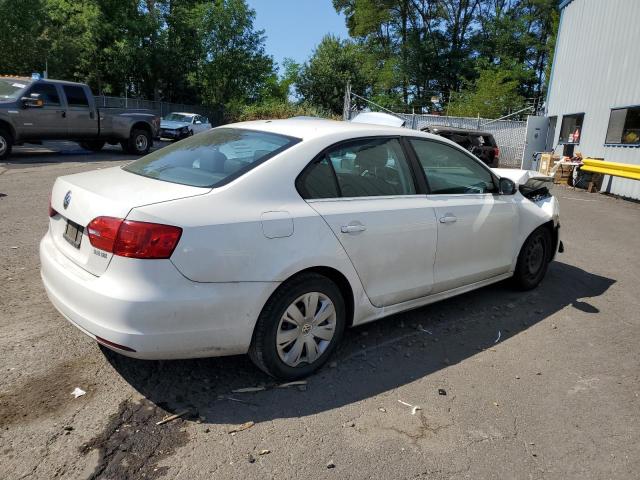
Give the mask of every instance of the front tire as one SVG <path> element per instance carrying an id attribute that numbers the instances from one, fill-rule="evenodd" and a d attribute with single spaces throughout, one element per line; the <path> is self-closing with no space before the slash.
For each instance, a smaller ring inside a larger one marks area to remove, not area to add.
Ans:
<path id="1" fill-rule="evenodd" d="M 550 230 L 545 226 L 541 226 L 534 231 L 527 239 L 523 245 L 519 254 L 517 263 L 513 279 L 516 286 L 522 290 L 530 290 L 536 287 L 541 282 L 545 275 L 548 268 L 549 261 L 552 256 L 552 240 Z"/>
<path id="2" fill-rule="evenodd" d="M 269 375 L 286 380 L 294 380 L 308 376 L 322 366 L 332 354 L 342 337 L 346 322 L 346 313 L 344 300 L 338 287 L 329 279 L 321 275 L 313 273 L 304 273 L 293 278 L 281 285 L 267 302 L 258 319 L 249 351 L 249 356 L 258 367 Z"/>
<path id="3" fill-rule="evenodd" d="M 13 144 L 13 138 L 10 133 L 6 130 L 0 127 L 0 160 L 4 160 L 4 159 L 8 158 L 11 153 Z"/>

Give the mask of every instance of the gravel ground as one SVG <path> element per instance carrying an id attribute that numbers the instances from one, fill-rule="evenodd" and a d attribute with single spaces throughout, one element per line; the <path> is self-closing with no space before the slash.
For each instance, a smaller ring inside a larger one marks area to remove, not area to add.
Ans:
<path id="1" fill-rule="evenodd" d="M 62 318 L 48 302 L 39 277 L 38 243 L 47 228 L 47 200 L 56 176 L 120 164 L 130 158 L 113 148 L 90 156 L 68 143 L 16 150 L 15 156 L 0 168 L 0 479 L 71 479 L 189 479 L 236 478 L 623 479 L 637 478 L 640 470 L 640 259 L 640 204 L 558 187 L 565 252 L 552 265 L 541 287 L 524 295 L 500 284 L 349 331 L 332 364 L 308 379 L 307 385 L 279 388 L 244 357 L 160 362 L 138 361 L 105 352 Z M 264 386 L 265 390 L 254 393 L 231 393 L 236 388 Z M 156 425 L 164 416 L 189 411 L 173 422 Z M 76 399 L 70 394 L 76 386 L 88 393 Z M 247 421 L 249 428 L 230 434 Z"/>

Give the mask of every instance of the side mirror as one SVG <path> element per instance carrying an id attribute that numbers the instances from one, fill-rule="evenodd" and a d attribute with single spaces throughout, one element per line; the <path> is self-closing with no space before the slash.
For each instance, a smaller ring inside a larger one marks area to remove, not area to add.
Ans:
<path id="1" fill-rule="evenodd" d="M 195 122 L 196 125 L 202 124 L 202 122 L 198 120 L 196 121 Z"/>
<path id="2" fill-rule="evenodd" d="M 21 99 L 24 108 L 40 108 L 44 106 L 44 101 L 38 97 L 41 95 L 33 93 L 28 97 L 22 97 Z"/>
<path id="3" fill-rule="evenodd" d="M 516 193 L 516 184 L 511 179 L 503 177 L 499 179 L 499 193 L 502 195 L 512 195 Z"/>

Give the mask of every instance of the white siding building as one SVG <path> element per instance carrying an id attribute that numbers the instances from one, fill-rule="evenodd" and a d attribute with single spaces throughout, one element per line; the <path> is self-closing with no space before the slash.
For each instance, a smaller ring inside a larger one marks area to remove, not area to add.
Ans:
<path id="1" fill-rule="evenodd" d="M 565 144 L 575 144 L 575 149 L 587 157 L 602 158 L 609 161 L 640 165 L 640 0 L 565 0 L 560 3 L 561 12 L 560 23 L 547 100 L 546 114 L 550 119 L 550 126 L 556 153 L 561 154 Z M 602 191 L 640 200 L 640 181 L 620 178 L 605 177 Z"/>

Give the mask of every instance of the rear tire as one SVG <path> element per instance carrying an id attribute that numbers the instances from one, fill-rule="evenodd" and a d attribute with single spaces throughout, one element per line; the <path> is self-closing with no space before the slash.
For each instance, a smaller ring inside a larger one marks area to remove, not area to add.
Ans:
<path id="1" fill-rule="evenodd" d="M 552 256 L 552 240 L 550 230 L 545 226 L 541 226 L 534 231 L 527 239 L 523 245 L 519 254 L 513 280 L 516 287 L 522 290 L 530 290 L 538 286 L 544 277 L 548 268 L 549 261 Z"/>
<path id="2" fill-rule="evenodd" d="M 141 129 L 133 129 L 129 139 L 125 142 L 121 143 L 123 150 L 128 153 L 135 155 L 144 155 L 148 153 L 152 144 L 152 139 L 151 135 L 148 131 Z"/>
<path id="3" fill-rule="evenodd" d="M 315 273 L 303 273 L 282 284 L 266 303 L 257 321 L 248 355 L 258 367 L 269 375 L 286 380 L 294 380 L 308 376 L 322 366 L 332 354 L 340 341 L 346 324 L 346 313 L 344 300 L 338 287 L 330 279 Z"/>
<path id="4" fill-rule="evenodd" d="M 0 128 L 0 160 L 4 160 L 4 159 L 8 158 L 11 153 L 13 145 L 13 137 L 6 129 Z"/>
<path id="5" fill-rule="evenodd" d="M 80 144 L 79 144 L 83 149 L 95 152 L 101 151 L 104 146 L 106 142 L 104 141 L 88 141 L 84 142 L 80 142 Z"/>

